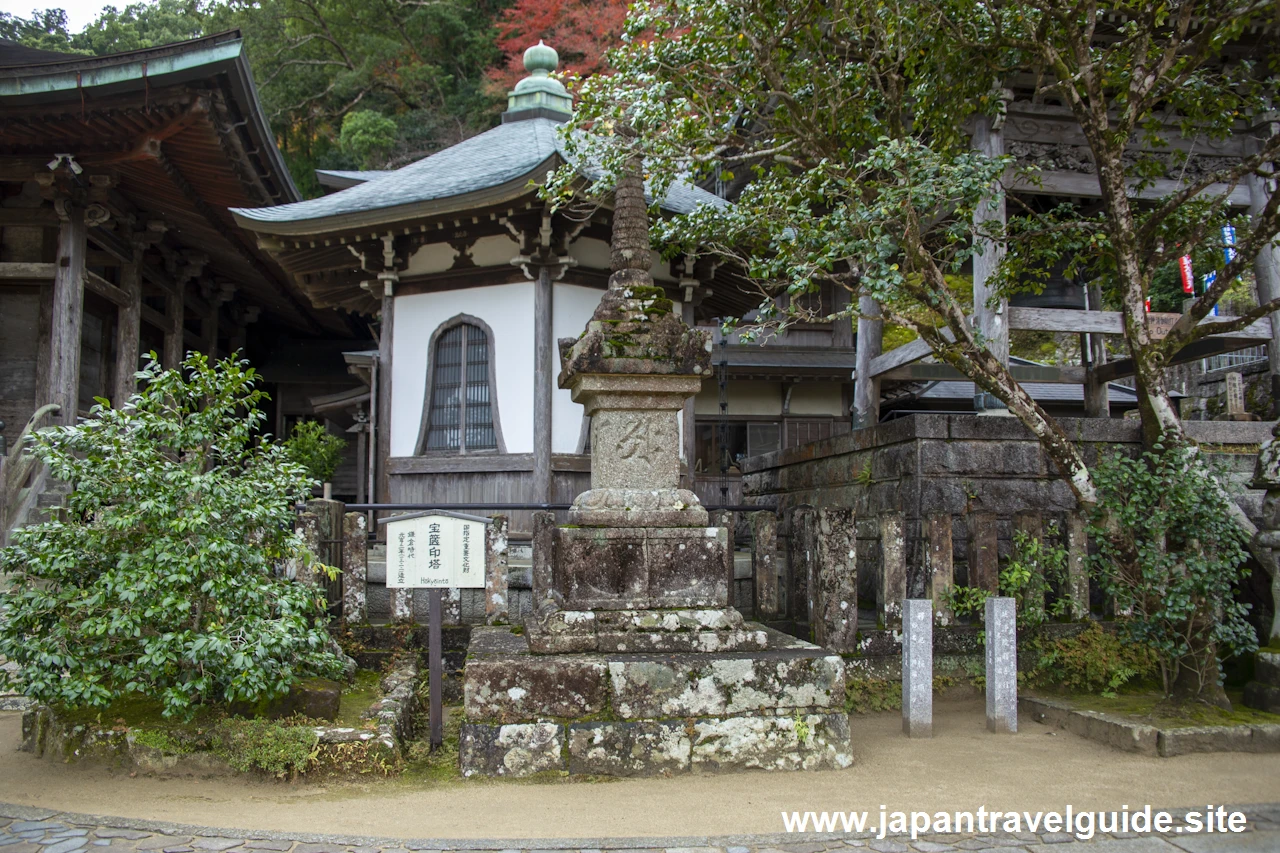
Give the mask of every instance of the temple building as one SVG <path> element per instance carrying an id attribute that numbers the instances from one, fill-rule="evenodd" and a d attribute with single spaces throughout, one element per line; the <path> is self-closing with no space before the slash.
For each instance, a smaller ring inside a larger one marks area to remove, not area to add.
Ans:
<path id="1" fill-rule="evenodd" d="M 368 347 L 369 330 L 361 320 L 313 305 L 292 281 L 232 220 L 229 206 L 289 204 L 300 199 L 260 107 L 240 35 L 233 31 L 191 41 L 100 57 L 54 53 L 0 40 L 0 422 L 0 462 L 12 458 L 32 416 L 51 403 L 34 426 L 74 422 L 103 397 L 118 405 L 132 393 L 140 358 L 154 350 L 166 366 L 176 365 L 191 349 L 220 357 L 241 350 L 266 375 L 272 432 L 283 433 L 299 418 L 316 416 L 310 400 L 364 387 L 349 371 L 342 351 Z M 0 467 L 0 535 L 28 518 L 44 487 L 41 472 L 13 464 Z M 356 442 L 352 441 L 340 491 L 356 494 Z"/>

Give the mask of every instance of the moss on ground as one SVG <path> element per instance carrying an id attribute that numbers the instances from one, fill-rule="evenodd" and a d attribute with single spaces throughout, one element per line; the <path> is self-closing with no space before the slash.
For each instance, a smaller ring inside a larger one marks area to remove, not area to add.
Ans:
<path id="1" fill-rule="evenodd" d="M 1168 700 L 1158 690 L 1123 691 L 1111 698 L 1095 695 L 1079 695 L 1048 691 L 1037 691 L 1037 695 L 1068 701 L 1075 709 L 1094 711 L 1141 721 L 1160 728 L 1171 728 L 1265 724 L 1280 724 L 1280 715 L 1245 707 L 1240 692 L 1227 691 L 1233 707 L 1230 711 L 1201 703 L 1175 703 Z"/>
<path id="2" fill-rule="evenodd" d="M 362 718 L 363 713 L 381 696 L 379 684 L 381 677 L 380 673 L 370 670 L 358 670 L 352 684 L 344 689 L 341 695 L 339 711 L 334 724 L 341 727 L 359 728 L 367 721 Z"/>

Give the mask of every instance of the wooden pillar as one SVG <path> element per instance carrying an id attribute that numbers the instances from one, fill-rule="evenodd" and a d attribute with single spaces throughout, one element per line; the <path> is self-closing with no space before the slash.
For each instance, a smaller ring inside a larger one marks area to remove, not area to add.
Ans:
<path id="1" fill-rule="evenodd" d="M 1081 334 L 1082 353 L 1086 353 L 1085 362 L 1086 366 L 1084 392 L 1084 404 L 1086 417 L 1105 418 L 1110 416 L 1108 383 L 1097 380 L 1095 371 L 1108 362 L 1104 336 L 1100 334 Z M 1086 288 L 1087 310 L 1102 311 L 1101 288 L 1097 285 L 1093 283 Z"/>
<path id="2" fill-rule="evenodd" d="M 68 204 L 65 209 L 65 218 L 60 225 L 58 239 L 58 259 L 54 277 L 50 340 L 49 378 L 51 401 L 61 406 L 58 422 L 68 425 L 77 423 L 78 406 L 86 246 L 86 229 L 83 210 Z"/>
<path id="3" fill-rule="evenodd" d="M 136 392 L 134 373 L 138 370 L 139 352 L 141 293 L 140 271 L 141 251 L 135 249 L 131 261 L 120 268 L 120 286 L 128 300 L 117 309 L 115 385 L 112 397 L 113 406 L 118 409 Z"/>
<path id="4" fill-rule="evenodd" d="M 376 455 L 376 502 L 385 503 L 390 501 L 387 461 L 390 456 L 390 442 L 393 334 L 394 330 L 394 281 L 383 281 L 382 308 L 379 341 L 377 394 L 376 405 L 377 412 Z"/>
<path id="5" fill-rule="evenodd" d="M 832 347 L 853 347 L 853 318 L 846 317 L 835 320 L 832 332 Z M 833 303 L 830 309 L 832 313 L 836 314 L 847 309 L 850 302 L 850 292 L 841 286 L 835 285 L 833 289 Z"/>
<path id="6" fill-rule="evenodd" d="M 166 295 L 166 316 L 169 326 L 164 335 L 162 364 L 165 369 L 173 369 L 179 367 L 186 355 L 185 338 L 185 298 L 186 278 L 180 276 L 174 283 L 174 293 Z"/>
<path id="7" fill-rule="evenodd" d="M 533 482 L 534 493 L 532 499 L 536 503 L 550 503 L 552 499 L 552 402 L 556 372 L 552 366 L 553 340 L 553 287 L 550 268 L 544 265 L 538 268 L 538 276 L 535 287 L 534 314 L 534 416 L 533 421 L 534 443 Z"/>
<path id="8" fill-rule="evenodd" d="M 1254 261 L 1256 296 L 1260 305 L 1280 297 L 1280 245 L 1273 241 L 1259 252 Z M 1280 311 L 1270 315 L 1271 335 L 1268 345 L 1268 353 L 1273 415 L 1280 412 Z M 1245 177 L 1250 197 L 1249 214 L 1256 219 L 1263 212 L 1270 195 L 1266 180 L 1254 173 Z M 1272 112 L 1262 116 L 1264 120 L 1258 129 L 1260 133 L 1269 136 L 1277 132 L 1277 123 L 1280 113 Z"/>
<path id="9" fill-rule="evenodd" d="M 973 297 L 975 317 L 975 328 L 985 340 L 987 348 L 1004 363 L 1008 364 L 1009 348 L 1009 331 L 1007 321 L 1007 301 L 995 298 L 994 290 L 988 284 L 1004 254 L 1003 248 L 978 237 L 978 248 L 981 253 L 975 253 L 972 259 L 973 273 Z M 1002 156 L 1004 152 L 1001 130 L 988 117 L 978 116 L 972 146 L 980 153 L 992 157 Z M 979 228 L 992 221 L 1003 227 L 1006 220 L 1006 205 L 1004 195 L 998 186 L 993 186 L 992 195 L 978 206 L 974 214 L 974 225 Z M 987 401 L 987 407 L 1004 406 L 992 398 Z"/>
<path id="10" fill-rule="evenodd" d="M 879 421 L 880 393 L 880 380 L 870 376 L 871 361 L 882 353 L 883 323 L 880 306 L 872 297 L 864 295 L 859 298 L 859 310 L 856 357 L 855 383 L 852 422 L 852 428 L 856 430 L 876 425 Z"/>

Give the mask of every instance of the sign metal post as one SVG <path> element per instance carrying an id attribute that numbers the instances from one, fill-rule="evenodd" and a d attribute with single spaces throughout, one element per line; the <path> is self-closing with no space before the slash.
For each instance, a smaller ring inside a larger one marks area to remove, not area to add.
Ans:
<path id="1" fill-rule="evenodd" d="M 445 511 L 426 511 L 382 519 L 378 522 L 387 524 L 388 557 L 387 584 L 388 588 L 409 588 L 428 589 L 429 646 L 428 651 L 430 746 L 433 751 L 443 745 L 442 679 L 443 674 L 442 624 L 444 590 L 454 588 L 483 588 L 485 584 L 487 551 L 484 526 L 492 522 L 488 518 Z"/>

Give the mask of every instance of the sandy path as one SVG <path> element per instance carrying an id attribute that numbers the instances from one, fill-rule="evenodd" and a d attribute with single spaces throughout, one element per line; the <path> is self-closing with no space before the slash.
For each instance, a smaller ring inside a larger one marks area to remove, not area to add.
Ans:
<path id="1" fill-rule="evenodd" d="M 744 774 L 590 783 L 531 783 L 474 781 L 430 787 L 400 782 L 287 785 L 244 781 L 132 778 L 100 769 L 58 764 L 15 751 L 20 737 L 20 714 L 0 712 L 0 801 L 73 811 L 226 827 L 415 838 L 504 838 L 705 835 L 782 832 L 781 810 L 889 810 L 1025 809 L 1098 808 L 1280 802 L 1280 755 L 1218 754 L 1162 759 L 1123 754 L 1066 733 L 1049 734 L 1047 729 L 1024 718 L 1017 736 L 994 736 L 986 733 L 980 702 L 935 705 L 935 739 L 911 742 L 900 735 L 900 717 L 891 713 L 853 719 L 856 766 L 843 772 Z"/>

